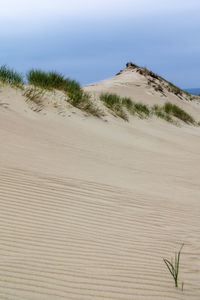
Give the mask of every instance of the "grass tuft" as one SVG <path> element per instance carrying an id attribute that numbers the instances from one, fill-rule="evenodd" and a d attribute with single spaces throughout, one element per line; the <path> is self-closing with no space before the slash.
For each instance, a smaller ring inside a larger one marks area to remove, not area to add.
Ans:
<path id="1" fill-rule="evenodd" d="M 69 100 L 68 100 L 70 104 L 97 117 L 101 117 L 105 115 L 104 114 L 103 111 L 99 108 L 91 101 L 90 96 L 87 92 L 86 94 L 81 88 L 79 89 L 70 89 L 70 92 L 67 92 L 67 93 Z"/>
<path id="2" fill-rule="evenodd" d="M 140 103 L 134 103 L 134 107 L 135 111 L 139 116 L 140 118 L 149 117 L 150 115 L 150 110 L 148 106 L 144 104 Z"/>
<path id="3" fill-rule="evenodd" d="M 171 102 L 166 102 L 168 103 L 165 103 L 163 108 L 165 112 L 166 113 L 175 117 L 181 120 L 186 123 L 189 123 L 194 124 L 195 122 L 192 116 L 190 115 L 182 109 L 176 105 L 169 103 Z"/>
<path id="4" fill-rule="evenodd" d="M 24 81 L 23 80 L 23 76 L 15 71 L 11 69 L 10 69 L 5 65 L 4 65 L 0 67 L 0 81 L 4 83 L 13 84 L 11 85 L 19 86 L 23 85 Z"/>
<path id="5" fill-rule="evenodd" d="M 79 83 L 77 81 L 67 78 L 65 81 L 65 89 L 64 89 L 68 97 L 68 100 L 70 104 L 84 111 L 97 117 L 101 117 L 105 115 L 104 114 L 103 111 L 96 106 L 91 100 L 91 98 L 89 94 L 84 92 L 81 87 Z"/>
<path id="6" fill-rule="evenodd" d="M 122 99 L 122 104 L 126 107 L 129 112 L 134 114 L 133 109 L 134 109 L 134 105 L 132 100 L 129 98 L 125 97 L 123 98 Z"/>
<path id="7" fill-rule="evenodd" d="M 27 74 L 27 79 L 29 84 L 42 88 L 47 89 L 57 89 L 61 90 L 65 88 L 65 81 L 64 76 L 58 73 L 54 72 L 45 72 L 40 70 L 36 70 L 32 69 Z"/>
<path id="8" fill-rule="evenodd" d="M 118 95 L 114 94 L 104 93 L 105 94 L 101 94 L 100 97 L 101 101 L 103 101 L 107 107 L 111 109 L 115 107 L 115 105 L 122 105 L 122 103 L 121 99 Z"/>
<path id="9" fill-rule="evenodd" d="M 156 104 L 152 107 L 152 114 L 153 114 L 159 118 L 160 118 L 166 121 L 175 125 L 177 125 L 177 124 L 169 114 L 163 111 L 163 107 Z"/>
<path id="10" fill-rule="evenodd" d="M 128 121 L 128 117 L 124 110 L 123 109 L 123 100 L 117 95 L 116 94 L 102 93 L 100 96 L 100 100 L 117 116 L 118 116 L 127 121 Z"/>
<path id="11" fill-rule="evenodd" d="M 39 87 L 43 89 L 47 89 L 49 90 L 56 89 L 64 91 L 67 95 L 68 97 L 69 103 L 76 107 L 93 115 L 98 116 L 98 117 L 103 116 L 103 112 L 97 107 L 92 102 L 89 95 L 83 91 L 80 85 L 77 81 L 66 78 L 61 74 L 54 72 L 44 72 L 40 70 L 30 70 L 27 75 L 28 82 L 36 87 Z"/>
<path id="12" fill-rule="evenodd" d="M 178 253 L 175 252 L 175 260 L 174 264 L 172 259 L 171 262 L 167 259 L 163 259 L 163 260 L 167 267 L 174 280 L 175 286 L 177 289 L 178 287 L 178 277 L 179 273 L 180 259 L 181 252 L 184 245 L 183 243 Z M 183 282 L 182 284 L 182 291 L 183 289 Z"/>
<path id="13" fill-rule="evenodd" d="M 126 114 L 123 109 L 125 107 L 128 111 L 129 113 L 133 115 L 137 115 L 141 118 L 148 118 L 153 115 L 156 115 L 157 117 L 162 119 L 175 125 L 179 125 L 178 124 L 173 118 L 174 117 L 187 123 L 194 124 L 196 124 L 194 119 L 187 113 L 182 109 L 176 105 L 174 105 L 168 102 L 163 105 L 164 106 L 154 105 L 153 107 L 149 107 L 149 106 L 142 103 L 138 103 L 134 102 L 129 98 L 126 97 L 122 98 L 116 94 L 113 94 L 105 93 L 100 95 L 100 100 L 111 110 L 118 116 L 126 120 L 128 120 L 128 118 Z"/>
<path id="14" fill-rule="evenodd" d="M 137 114 L 140 118 L 145 118 L 150 116 L 151 112 L 150 108 L 146 105 L 141 103 L 137 103 L 133 102 L 130 98 L 122 98 L 122 104 L 126 107 L 130 114 L 131 113 L 133 115 Z"/>
<path id="15" fill-rule="evenodd" d="M 82 90 L 80 85 L 79 82 L 75 81 L 77 80 L 72 80 L 68 78 L 66 78 L 65 80 L 64 91 L 65 89 L 66 93 L 71 94 L 80 93 Z"/>
<path id="16" fill-rule="evenodd" d="M 150 116 L 150 110 L 148 106 L 144 104 L 140 103 L 136 103 L 134 102 L 129 98 L 128 97 L 122 98 L 119 96 L 115 94 L 111 94 L 107 93 L 105 94 L 101 94 L 100 96 L 100 100 L 103 101 L 106 106 L 110 109 L 118 116 L 126 120 L 128 120 L 128 118 L 126 114 L 123 109 L 124 106 L 129 112 L 129 113 L 133 115 L 136 114 L 141 118 L 145 118 L 149 116 Z"/>

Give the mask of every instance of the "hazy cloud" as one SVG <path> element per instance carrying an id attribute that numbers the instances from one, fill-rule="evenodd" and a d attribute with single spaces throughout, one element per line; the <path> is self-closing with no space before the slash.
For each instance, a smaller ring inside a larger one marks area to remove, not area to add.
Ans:
<path id="1" fill-rule="evenodd" d="M 1 0 L 0 20 L 8 19 L 12 21 L 35 20 L 37 23 L 36 17 L 48 19 L 60 17 L 65 17 L 72 18 L 77 17 L 86 18 L 95 16 L 102 17 L 106 15 L 122 15 L 138 17 L 145 14 L 152 14 L 160 12 L 162 14 L 171 13 L 173 14 L 178 12 L 180 14 L 185 11 L 189 13 L 200 8 L 200 2 L 196 0 L 185 1 L 181 0 L 168 0 L 166 1 L 154 0 L 85 0 L 22 0 Z"/>

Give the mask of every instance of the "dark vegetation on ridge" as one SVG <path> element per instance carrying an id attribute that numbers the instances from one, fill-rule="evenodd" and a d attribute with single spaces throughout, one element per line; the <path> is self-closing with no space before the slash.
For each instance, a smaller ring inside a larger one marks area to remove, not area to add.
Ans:
<path id="1" fill-rule="evenodd" d="M 183 90 L 176 86 L 172 83 L 168 81 L 164 78 L 151 71 L 144 67 L 140 67 L 137 65 L 131 62 L 128 62 L 126 65 L 127 68 L 131 69 L 135 69 L 136 72 L 146 77 L 148 81 L 148 85 L 154 88 L 156 92 L 157 90 L 165 96 L 164 88 L 169 92 L 173 93 L 181 99 L 183 99 L 182 98 L 184 94 L 187 95 L 190 100 L 192 100 L 192 98 L 191 94 L 186 91 Z M 122 72 L 120 71 L 117 75 L 118 75 Z"/>

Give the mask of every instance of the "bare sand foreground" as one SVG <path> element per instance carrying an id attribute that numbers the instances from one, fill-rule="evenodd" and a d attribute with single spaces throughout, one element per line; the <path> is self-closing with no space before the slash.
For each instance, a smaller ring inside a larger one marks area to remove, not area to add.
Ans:
<path id="1" fill-rule="evenodd" d="M 153 300 L 182 299 L 189 300 L 200 300 L 200 127 L 184 125 L 180 128 L 158 119 L 141 120 L 133 118 L 126 122 L 107 114 L 103 120 L 87 115 L 68 105 L 65 110 L 58 106 L 47 106 L 39 113 L 34 112 L 24 98 L 21 91 L 1 85 L 0 100 L 0 136 L 1 140 L 0 165 L 0 299 L 39 300 L 55 299 L 82 300 L 110 299 L 117 300 Z M 97 96 L 102 90 L 115 92 L 136 97 L 141 101 L 148 103 L 160 103 L 167 99 L 147 88 L 145 81 L 128 71 L 123 74 L 103 82 L 84 88 Z M 180 267 L 180 283 L 184 281 L 184 291 L 174 288 L 174 283 L 163 261 L 163 257 L 170 258 L 183 242 L 184 244 Z M 200 114 L 200 105 L 170 96 L 171 100 L 183 107 L 197 118 Z"/>

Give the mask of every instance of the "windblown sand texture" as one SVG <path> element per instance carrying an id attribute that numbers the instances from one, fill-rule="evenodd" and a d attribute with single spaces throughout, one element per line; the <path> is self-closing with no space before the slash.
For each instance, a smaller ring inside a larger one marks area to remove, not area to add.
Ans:
<path id="1" fill-rule="evenodd" d="M 88 115 L 69 105 L 65 105 L 59 93 L 47 99 L 41 113 L 34 112 L 23 96 L 22 91 L 6 86 L 1 86 L 0 97 L 0 136 L 1 140 L 0 165 L 0 299 L 11 300 L 55 300 L 59 299 L 76 300 L 196 300 L 200 299 L 200 153 L 200 127 L 185 125 L 177 127 L 155 118 L 147 120 L 132 118 L 127 122 L 108 114 L 102 120 Z M 162 103 L 170 100 L 182 107 L 196 118 L 200 117 L 200 105 L 169 94 L 165 97 L 147 85 L 145 77 L 127 68 L 119 75 L 105 81 L 85 87 L 97 99 L 100 92 L 114 92 L 124 96 L 131 96 L 134 100 L 149 104 Z M 183 242 L 185 245 L 182 252 L 180 266 L 180 285 L 184 281 L 184 291 L 175 288 L 173 280 L 163 262 L 163 258 L 171 258 Z M 60 99 L 58 105 L 55 104 L 56 99 Z"/>

